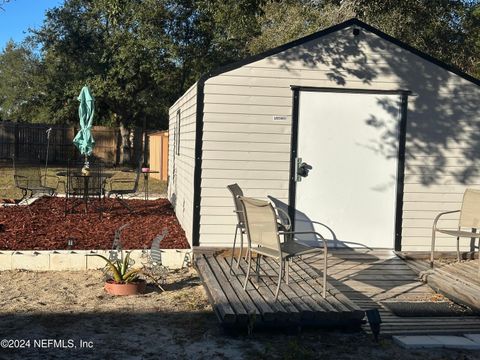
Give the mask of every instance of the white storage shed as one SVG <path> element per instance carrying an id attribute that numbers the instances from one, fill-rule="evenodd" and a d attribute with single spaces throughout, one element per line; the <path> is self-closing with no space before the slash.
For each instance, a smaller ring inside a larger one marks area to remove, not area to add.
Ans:
<path id="1" fill-rule="evenodd" d="M 480 188 L 480 81 L 407 45 L 356 19 L 352 19 L 338 25 L 214 71 L 200 78 L 170 109 L 169 178 L 168 195 L 192 246 L 231 246 L 236 222 L 232 198 L 225 186 L 236 182 L 242 187 L 246 196 L 270 198 L 280 206 L 289 207 L 297 229 L 314 228 L 339 246 L 381 248 L 409 251 L 428 251 L 430 245 L 432 221 L 437 213 L 459 208 L 466 187 Z M 437 241 L 437 250 L 454 250 L 455 239 L 439 237 Z M 298 175 L 302 162 L 312 166 L 306 178 Z M 456 227 L 454 214 L 446 219 L 444 225 Z M 462 249 L 473 246 L 469 239 L 463 239 Z"/>

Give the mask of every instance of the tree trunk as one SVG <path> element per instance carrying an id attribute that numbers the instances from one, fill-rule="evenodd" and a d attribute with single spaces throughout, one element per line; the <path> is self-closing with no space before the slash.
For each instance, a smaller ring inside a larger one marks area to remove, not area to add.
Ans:
<path id="1" fill-rule="evenodd" d="M 125 164 L 130 164 L 131 160 L 131 143 L 130 139 L 131 135 L 129 129 L 125 127 L 124 121 L 120 121 L 120 129 L 121 141 L 120 150 L 121 148 L 120 155 L 120 164 L 124 165 Z"/>

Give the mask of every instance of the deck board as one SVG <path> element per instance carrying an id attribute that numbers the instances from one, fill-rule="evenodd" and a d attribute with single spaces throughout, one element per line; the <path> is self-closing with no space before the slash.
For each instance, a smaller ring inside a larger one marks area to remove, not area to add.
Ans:
<path id="1" fill-rule="evenodd" d="M 276 278 L 261 277 L 257 284 L 253 272 L 246 293 L 261 315 L 255 321 L 274 325 L 302 325 L 308 313 L 313 320 L 309 325 L 325 326 L 329 324 L 344 324 L 349 321 L 358 323 L 364 311 L 373 308 L 378 308 L 383 321 L 382 326 L 382 334 L 457 334 L 469 332 L 480 333 L 480 316 L 426 317 L 399 317 L 394 314 L 381 303 L 387 300 L 411 301 L 428 299 L 436 294 L 432 288 L 418 278 L 420 272 L 428 268 L 428 263 L 405 261 L 395 255 L 392 251 L 360 250 L 332 250 L 328 259 L 328 295 L 326 299 L 321 296 L 322 286 L 321 271 L 323 264 L 322 254 L 313 255 L 293 263 L 290 269 L 291 287 L 285 291 L 287 285 L 283 282 L 278 302 L 273 301 L 276 282 Z M 215 259 L 224 276 L 223 280 L 230 279 L 235 294 L 240 294 L 247 262 L 241 260 L 238 272 L 243 275 L 233 276 L 229 275 L 228 253 L 217 255 L 213 251 L 207 255 L 197 254 L 196 259 L 197 268 L 206 267 L 201 264 Z M 233 307 L 226 306 L 222 313 L 216 310 L 217 315 L 226 326 L 238 324 L 232 318 Z M 466 273 L 476 273 L 478 262 L 468 262 L 460 269 L 453 272 L 456 277 Z M 278 264 L 269 260 L 268 266 L 263 267 L 272 275 L 276 274 Z M 215 275 L 210 283 L 204 282 L 207 290 L 214 286 L 222 286 Z M 362 328 L 368 332 L 369 328 L 366 323 Z M 212 297 L 210 302 L 216 306 Z M 222 300 L 225 304 L 226 294 Z M 229 322 L 224 321 L 223 315 Z"/>
<path id="2" fill-rule="evenodd" d="M 431 269 L 429 263 L 426 259 L 412 258 L 405 256 L 407 263 L 417 274 L 422 280 L 435 290 L 449 298 L 459 303 L 469 307 L 473 310 L 480 313 L 480 287 L 479 260 L 470 260 L 458 262 L 443 263 L 439 261 L 435 262 L 435 267 Z"/>
<path id="3" fill-rule="evenodd" d="M 413 301 L 417 299 L 427 299 L 436 294 L 434 290 L 418 278 L 418 273 L 425 268 L 425 264 L 415 264 L 418 271 L 413 270 L 412 264 L 398 257 L 392 252 L 383 252 L 377 255 L 377 251 L 363 250 L 342 250 L 337 253 L 334 249 L 331 262 L 329 258 L 329 281 L 339 291 L 353 301 L 364 310 L 372 308 L 378 308 L 383 321 L 381 329 L 383 334 L 458 334 L 468 332 L 480 332 L 480 317 L 476 316 L 422 317 L 400 317 L 395 315 L 381 303 L 386 300 Z M 323 259 L 318 256 L 306 261 L 317 269 L 321 269 Z M 397 274 L 400 275 L 395 279 L 385 279 Z M 369 331 L 368 325 L 364 325 L 364 330 Z M 349 252 L 348 256 L 345 252 Z"/>
<path id="4" fill-rule="evenodd" d="M 247 265 L 245 261 L 241 260 L 238 271 L 234 265 L 234 270 L 240 274 L 231 274 L 228 260 L 222 255 L 196 255 L 195 262 L 216 314 L 222 324 L 229 327 L 242 327 L 253 322 L 256 327 L 268 326 L 272 327 L 285 326 L 304 326 L 360 328 L 365 313 L 346 297 L 344 302 L 329 291 L 334 288 L 330 285 L 328 295 L 325 299 L 321 296 L 322 289 L 321 282 L 317 281 L 319 275 L 300 259 L 293 261 L 290 271 L 290 280 L 288 286 L 283 280 L 279 294 L 278 301 L 274 301 L 274 295 L 279 264 L 271 259 L 262 259 L 260 267 L 261 271 L 257 282 L 253 263 L 251 273 L 246 292 L 243 288 L 243 280 Z M 232 312 L 234 318 L 232 322 Z"/>

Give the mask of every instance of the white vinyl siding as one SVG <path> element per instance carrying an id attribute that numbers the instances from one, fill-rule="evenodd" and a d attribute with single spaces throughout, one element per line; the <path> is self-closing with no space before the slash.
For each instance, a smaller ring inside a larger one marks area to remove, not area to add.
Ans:
<path id="1" fill-rule="evenodd" d="M 169 132 L 171 136 L 169 138 L 169 163 L 168 170 L 169 174 L 168 193 L 168 197 L 175 209 L 176 215 L 185 232 L 190 245 L 192 245 L 193 207 L 195 153 L 197 84 L 193 84 L 186 92 L 169 110 Z M 175 146 L 180 134 L 181 140 L 178 153 Z M 181 120 L 178 121 L 178 111 L 180 111 Z M 178 123 L 180 124 L 180 129 L 175 129 Z"/>
<path id="2" fill-rule="evenodd" d="M 208 79 L 205 84 L 201 195 L 200 246 L 231 246 L 236 222 L 231 195 L 225 187 L 231 183 L 238 182 L 247 196 L 264 197 L 271 195 L 284 202 L 288 202 L 292 96 L 291 86 L 333 87 L 359 89 L 394 90 L 410 90 L 407 119 L 406 158 L 402 250 L 428 250 L 430 245 L 431 223 L 437 212 L 459 208 L 464 189 L 469 186 L 480 188 L 480 174 L 462 175 L 468 169 L 480 164 L 480 139 L 474 147 L 475 136 L 480 125 L 480 112 L 479 107 L 480 91 L 478 86 L 363 29 L 358 37 L 353 37 L 351 27 Z M 456 241 L 439 236 L 439 249 L 453 250 Z M 275 115 L 286 116 L 285 121 L 273 121 Z M 470 239 L 466 239 L 463 245 L 468 245 Z"/>

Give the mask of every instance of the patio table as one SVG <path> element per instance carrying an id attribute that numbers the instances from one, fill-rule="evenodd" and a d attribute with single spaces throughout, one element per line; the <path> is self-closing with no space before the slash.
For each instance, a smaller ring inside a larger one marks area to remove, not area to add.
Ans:
<path id="1" fill-rule="evenodd" d="M 88 210 L 88 203 L 90 196 L 90 179 L 98 175 L 92 174 L 86 174 L 79 172 L 73 172 L 70 176 L 77 178 L 82 178 L 84 182 L 83 199 L 85 206 L 85 210 L 86 214 Z M 114 173 L 101 173 L 102 183 L 106 180 L 114 175 Z M 56 173 L 57 176 L 61 176 L 66 177 L 67 175 L 67 171 L 61 171 Z M 101 197 L 105 196 L 104 195 L 103 186 L 101 192 Z M 68 199 L 68 191 L 66 188 L 66 195 Z M 72 210 L 74 206 L 73 205 Z"/>

